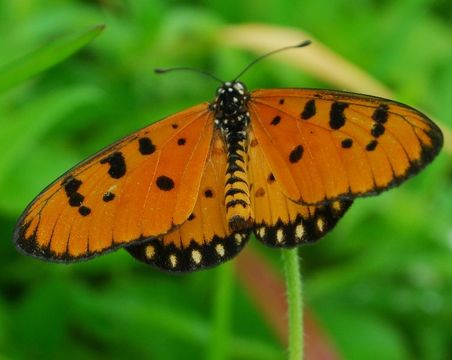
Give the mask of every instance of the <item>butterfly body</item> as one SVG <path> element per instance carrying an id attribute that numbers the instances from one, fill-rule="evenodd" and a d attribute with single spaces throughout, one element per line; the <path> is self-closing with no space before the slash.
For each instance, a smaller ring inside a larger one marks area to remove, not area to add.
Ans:
<path id="1" fill-rule="evenodd" d="M 371 96 L 316 89 L 274 89 L 249 92 L 240 81 L 223 83 L 213 102 L 198 105 L 168 117 L 128 136 L 74 167 L 44 190 L 27 208 L 17 223 L 14 239 L 18 250 L 42 259 L 67 263 L 87 259 L 122 247 L 139 260 L 173 272 L 186 272 L 217 265 L 235 256 L 243 248 L 252 232 L 264 244 L 275 247 L 291 247 L 316 241 L 332 229 L 357 197 L 373 195 L 399 184 L 427 165 L 438 153 L 442 144 L 442 134 L 438 127 L 423 114 L 403 104 Z"/>
<path id="2" fill-rule="evenodd" d="M 227 82 L 217 90 L 217 99 L 211 104 L 210 108 L 214 115 L 214 123 L 216 128 L 220 131 L 227 150 L 227 164 L 224 195 L 227 220 L 231 230 L 239 230 L 250 226 L 252 222 L 252 214 L 248 174 L 248 161 L 247 157 L 248 149 L 248 139 L 250 120 L 250 114 L 248 108 L 249 95 L 243 83 L 236 81 L 232 82 Z"/>

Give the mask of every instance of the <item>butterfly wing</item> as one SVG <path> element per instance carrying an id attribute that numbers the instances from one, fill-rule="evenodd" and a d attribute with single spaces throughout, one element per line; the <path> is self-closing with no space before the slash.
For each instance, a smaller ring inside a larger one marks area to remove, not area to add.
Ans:
<path id="1" fill-rule="evenodd" d="M 18 222 L 14 236 L 17 247 L 26 253 L 45 259 L 59 261 L 69 261 L 88 258 L 106 251 L 147 238 L 164 234 L 185 222 L 192 212 L 196 201 L 202 175 L 211 144 L 213 130 L 211 113 L 208 109 L 208 104 L 204 103 L 164 119 L 123 139 L 76 166 L 44 190 L 28 207 Z"/>
<path id="2" fill-rule="evenodd" d="M 224 201 L 224 187 L 226 168 L 226 151 L 224 142 L 219 131 L 215 131 L 211 149 L 204 170 L 195 206 L 187 221 L 177 229 L 165 235 L 153 238 L 143 243 L 130 245 L 126 248 L 136 259 L 169 271 L 186 272 L 214 266 L 235 256 L 242 248 L 248 239 L 250 230 L 245 229 L 237 232 L 232 232 L 228 226 Z"/>
<path id="3" fill-rule="evenodd" d="M 364 95 L 333 91 L 309 89 L 275 89 L 273 90 L 259 90 L 252 93 L 250 104 L 250 112 L 253 120 L 252 125 L 257 141 L 261 145 L 275 177 L 286 196 L 295 201 L 307 204 L 320 204 L 336 199 L 352 199 L 359 196 L 372 195 L 399 184 L 431 162 L 441 148 L 443 139 L 440 129 L 423 114 L 405 105 L 388 100 Z"/>
<path id="4" fill-rule="evenodd" d="M 263 148 L 256 138 L 253 130 L 251 130 L 249 148 L 249 174 L 252 187 L 250 194 L 255 221 L 254 231 L 258 239 L 267 245 L 275 247 L 292 247 L 302 244 L 314 242 L 322 237 L 335 226 L 337 222 L 352 204 L 351 200 L 337 200 L 324 205 L 308 206 L 293 202 L 285 195 L 279 182 L 274 176 L 274 170 L 270 165 Z"/>

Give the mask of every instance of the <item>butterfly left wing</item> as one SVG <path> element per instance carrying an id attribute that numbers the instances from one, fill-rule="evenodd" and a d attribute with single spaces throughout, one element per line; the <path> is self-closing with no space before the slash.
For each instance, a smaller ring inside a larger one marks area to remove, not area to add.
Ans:
<path id="1" fill-rule="evenodd" d="M 121 140 L 73 168 L 43 191 L 28 207 L 18 222 L 14 236 L 15 243 L 21 251 L 43 259 L 66 262 L 89 258 L 103 252 L 151 237 L 167 233 L 187 220 L 194 207 L 204 167 L 211 144 L 213 130 L 211 113 L 208 109 L 208 104 L 204 103 L 159 121 Z"/>
<path id="2" fill-rule="evenodd" d="M 335 91 L 308 89 L 273 89 L 253 91 L 249 104 L 252 120 L 251 124 L 257 140 L 262 147 L 275 176 L 283 191 L 291 200 L 305 204 L 322 204 L 338 199 L 348 199 L 376 194 L 386 189 L 397 185 L 430 163 L 442 147 L 442 134 L 439 128 L 423 114 L 405 105 L 377 97 Z"/>
<path id="3" fill-rule="evenodd" d="M 226 151 L 224 142 L 218 129 L 214 134 L 211 150 L 203 173 L 196 204 L 187 221 L 177 229 L 165 235 L 153 238 L 143 243 L 131 245 L 125 248 L 138 260 L 158 267 L 164 270 L 175 272 L 187 272 L 217 265 L 235 256 L 241 250 L 248 240 L 250 229 L 245 229 L 238 231 L 231 231 L 227 221 L 224 196 L 224 187 L 226 168 Z"/>

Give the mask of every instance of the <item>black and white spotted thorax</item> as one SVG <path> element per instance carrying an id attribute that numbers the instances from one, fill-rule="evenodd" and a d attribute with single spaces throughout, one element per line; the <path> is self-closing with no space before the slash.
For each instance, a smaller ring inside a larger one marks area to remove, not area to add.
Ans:
<path id="1" fill-rule="evenodd" d="M 215 124 L 221 131 L 224 137 L 225 136 L 230 133 L 238 133 L 242 131 L 246 131 L 250 121 L 250 117 L 247 104 L 250 98 L 250 96 L 244 84 L 238 81 L 231 82 L 225 82 L 217 91 L 217 96 L 214 102 L 210 103 L 210 109 L 214 112 Z"/>

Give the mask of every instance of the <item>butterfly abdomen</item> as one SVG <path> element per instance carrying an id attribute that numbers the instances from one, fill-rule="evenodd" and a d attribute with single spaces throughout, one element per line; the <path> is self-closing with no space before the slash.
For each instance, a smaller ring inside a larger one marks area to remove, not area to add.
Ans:
<path id="1" fill-rule="evenodd" d="M 218 91 L 218 96 L 214 104 L 212 104 L 212 109 L 215 113 L 215 124 L 220 130 L 227 149 L 227 167 L 225 177 L 225 190 L 224 197 L 227 220 L 230 228 L 234 231 L 242 229 L 251 226 L 252 219 L 248 173 L 248 161 L 247 157 L 248 143 L 248 135 L 250 119 L 247 105 L 248 95 L 243 85 L 239 82 L 225 83 Z"/>
<path id="2" fill-rule="evenodd" d="M 249 182 L 247 172 L 247 140 L 245 131 L 242 131 L 238 134 L 229 133 L 230 137 L 226 137 L 227 147 L 227 166 L 225 182 L 225 204 L 228 223 L 232 230 L 238 230 L 244 228 L 249 222 L 251 218 L 250 196 L 249 189 Z"/>

